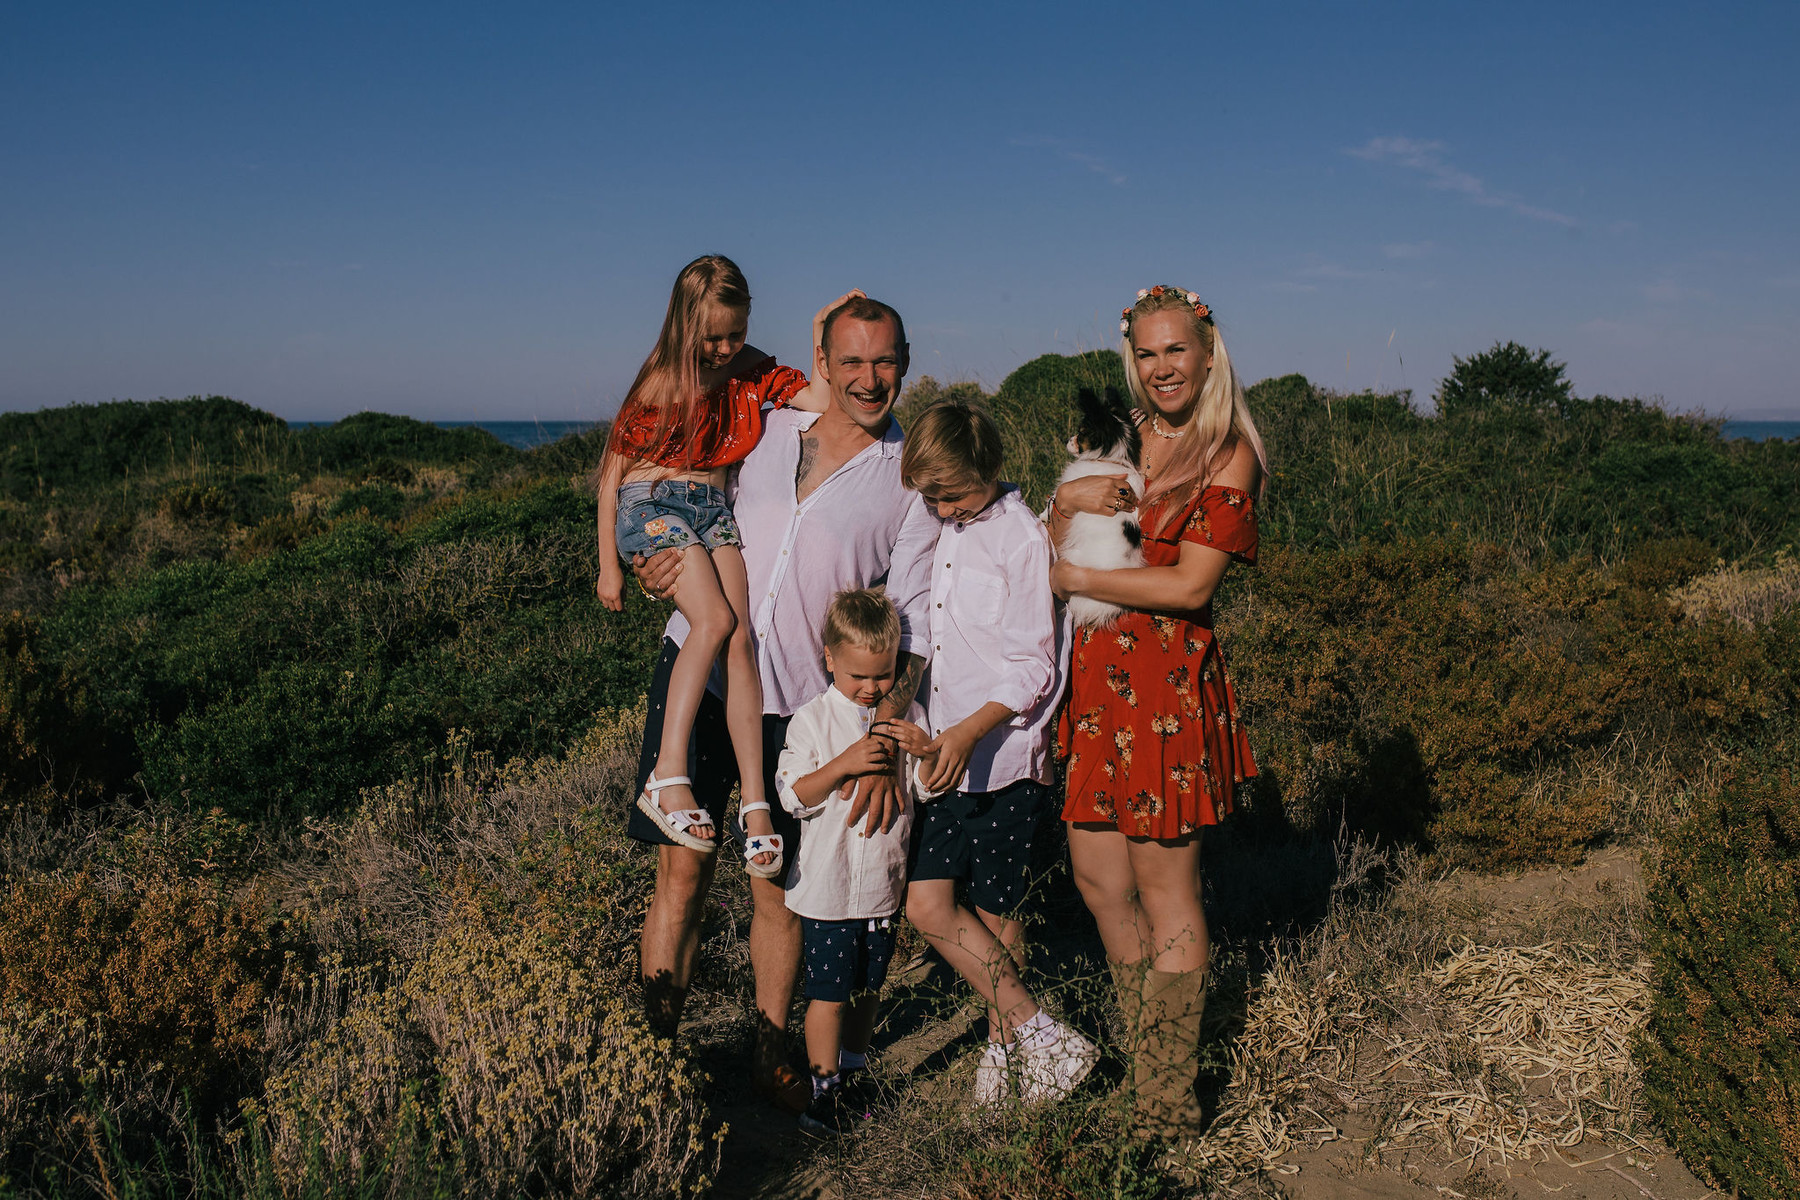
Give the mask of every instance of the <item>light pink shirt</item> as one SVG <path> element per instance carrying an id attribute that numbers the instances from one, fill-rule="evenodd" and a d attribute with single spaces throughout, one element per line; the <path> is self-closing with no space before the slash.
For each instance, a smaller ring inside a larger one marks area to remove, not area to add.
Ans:
<path id="1" fill-rule="evenodd" d="M 903 488 L 900 475 L 902 432 L 892 421 L 883 437 L 850 458 L 800 502 L 795 498 L 802 434 L 820 415 L 784 407 L 767 412 L 763 439 L 734 473 L 729 496 L 742 539 L 765 713 L 787 717 L 828 687 L 821 636 L 824 613 L 840 590 L 870 586 L 882 580 L 902 619 L 901 652 L 925 656 L 930 559 L 939 524 L 916 494 Z M 665 634 L 680 644 L 689 628 L 678 610 L 669 621 Z"/>
<path id="2" fill-rule="evenodd" d="M 969 523 L 942 522 L 932 562 L 929 618 L 931 671 L 926 699 L 931 733 L 936 736 L 994 700 L 1017 714 L 990 732 L 975 747 L 964 779 L 953 786 L 962 791 L 993 791 L 1024 779 L 1051 782 L 1051 727 L 1066 675 L 1057 639 L 1058 623 L 1049 577 L 1052 555 L 1047 530 L 1011 486 Z"/>

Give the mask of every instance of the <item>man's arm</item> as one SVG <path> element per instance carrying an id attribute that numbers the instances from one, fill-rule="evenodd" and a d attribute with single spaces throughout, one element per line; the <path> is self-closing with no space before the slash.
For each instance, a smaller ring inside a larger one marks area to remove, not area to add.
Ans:
<path id="1" fill-rule="evenodd" d="M 845 824 L 854 825 L 866 817 L 865 836 L 888 829 L 904 809 L 904 797 L 899 787 L 896 772 L 891 765 L 883 771 L 847 781 L 845 787 L 857 787 Z M 904 717 L 921 682 L 925 667 L 925 659 L 907 652 L 904 656 L 894 685 L 876 708 L 876 721 Z M 892 745 L 895 740 L 886 734 L 870 734 L 885 744 Z"/>

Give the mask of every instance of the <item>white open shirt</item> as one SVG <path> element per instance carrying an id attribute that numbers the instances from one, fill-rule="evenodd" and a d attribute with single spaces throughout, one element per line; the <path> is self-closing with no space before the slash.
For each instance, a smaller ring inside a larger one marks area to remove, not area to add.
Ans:
<path id="1" fill-rule="evenodd" d="M 763 439 L 733 474 L 728 494 L 742 538 L 765 714 L 787 716 L 828 688 L 821 636 L 824 615 L 836 592 L 883 582 L 902 619 L 901 652 L 930 658 L 926 637 L 931 552 L 939 534 L 939 522 L 901 481 L 902 432 L 891 420 L 883 437 L 854 455 L 801 501 L 795 499 L 802 434 L 820 415 L 786 407 L 767 411 Z M 677 610 L 664 633 L 680 645 L 689 625 Z"/>
<path id="2" fill-rule="evenodd" d="M 993 791 L 1024 779 L 1052 782 L 1051 728 L 1066 674 L 1058 633 L 1059 622 L 1049 578 L 1052 555 L 1047 530 L 1010 484 L 993 503 L 967 523 L 942 522 L 932 561 L 929 619 L 931 669 L 926 697 L 931 733 L 935 737 L 993 700 L 1014 711 L 1015 717 L 995 728 L 975 746 L 964 778 L 953 786 L 969 792 Z"/>

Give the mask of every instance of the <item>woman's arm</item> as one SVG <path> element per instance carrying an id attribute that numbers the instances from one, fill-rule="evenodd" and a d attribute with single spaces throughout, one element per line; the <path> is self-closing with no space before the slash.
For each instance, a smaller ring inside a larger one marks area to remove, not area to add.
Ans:
<path id="1" fill-rule="evenodd" d="M 1061 560 L 1051 569 L 1052 586 L 1061 597 L 1076 594 L 1142 611 L 1180 612 L 1196 610 L 1210 601 L 1232 560 L 1228 553 L 1194 542 L 1182 542 L 1177 564 L 1166 567 L 1143 567 L 1108 570 L 1078 567 Z M 1248 444 L 1239 440 L 1228 463 L 1213 478 L 1210 485 L 1230 487 L 1254 496 L 1260 477 L 1260 464 Z M 1078 479 L 1064 488 L 1087 482 Z"/>
<path id="2" fill-rule="evenodd" d="M 596 593 L 602 604 L 611 611 L 622 611 L 624 579 L 616 545 L 617 495 L 624 468 L 622 457 L 609 450 L 604 453 L 598 484 L 596 535 L 599 566 Z"/>
<path id="3" fill-rule="evenodd" d="M 1179 560 L 1175 566 L 1124 568 L 1110 570 L 1080 567 L 1061 560 L 1051 570 L 1052 585 L 1059 596 L 1079 595 L 1141 611 L 1156 612 L 1188 612 L 1208 604 L 1232 560 L 1227 553 L 1193 542 L 1182 542 Z"/>

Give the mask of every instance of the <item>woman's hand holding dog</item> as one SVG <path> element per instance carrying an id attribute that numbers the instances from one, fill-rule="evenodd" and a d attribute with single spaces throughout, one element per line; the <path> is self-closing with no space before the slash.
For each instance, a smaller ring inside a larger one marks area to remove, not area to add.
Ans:
<path id="1" fill-rule="evenodd" d="M 1087 476 L 1062 483 L 1055 492 L 1053 503 L 1062 514 L 1071 516 L 1077 513 L 1089 513 L 1108 516 L 1137 509 L 1138 498 L 1127 481 L 1127 475 L 1117 474 Z"/>

